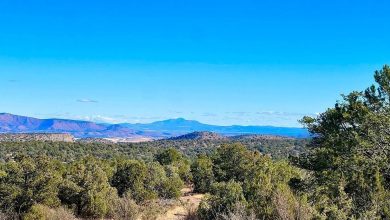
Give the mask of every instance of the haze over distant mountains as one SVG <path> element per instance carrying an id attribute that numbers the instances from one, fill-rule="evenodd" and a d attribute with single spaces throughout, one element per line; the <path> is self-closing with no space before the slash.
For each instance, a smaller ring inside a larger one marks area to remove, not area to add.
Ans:
<path id="1" fill-rule="evenodd" d="M 154 139 L 165 138 L 169 138 L 197 131 L 203 131 L 214 132 L 222 135 L 229 136 L 247 134 L 276 135 L 283 136 L 304 138 L 309 136 L 308 130 L 301 128 L 274 127 L 272 126 L 241 126 L 237 125 L 229 126 L 221 126 L 204 124 L 193 120 L 186 120 L 182 118 L 172 119 L 145 124 L 132 124 L 128 123 L 118 124 L 100 124 L 92 122 L 64 119 L 39 119 L 30 117 L 15 115 L 7 113 L 0 113 L 0 133 L 68 133 L 78 138 L 84 138 L 88 137 L 99 138 L 140 138 L 145 137 Z"/>

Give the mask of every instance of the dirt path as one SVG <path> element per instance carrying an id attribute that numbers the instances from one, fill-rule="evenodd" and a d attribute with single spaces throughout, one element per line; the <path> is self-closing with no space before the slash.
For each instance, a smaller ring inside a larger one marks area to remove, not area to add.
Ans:
<path id="1" fill-rule="evenodd" d="M 188 188 L 183 188 L 182 191 L 183 196 L 179 199 L 181 204 L 177 206 L 173 207 L 169 210 L 163 215 L 156 220 L 181 220 L 185 218 L 186 217 L 188 208 L 193 208 L 191 209 L 196 210 L 204 196 L 203 194 L 196 194 L 192 193 L 192 189 Z"/>

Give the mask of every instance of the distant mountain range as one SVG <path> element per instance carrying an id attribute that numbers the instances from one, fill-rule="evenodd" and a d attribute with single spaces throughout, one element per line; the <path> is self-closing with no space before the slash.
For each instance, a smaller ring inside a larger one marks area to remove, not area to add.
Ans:
<path id="1" fill-rule="evenodd" d="M 155 139 L 170 138 L 198 131 L 204 131 L 217 133 L 221 135 L 228 136 L 250 134 L 273 135 L 293 137 L 304 138 L 309 136 L 308 130 L 301 128 L 275 127 L 271 126 L 241 126 L 237 125 L 229 126 L 221 126 L 204 124 L 193 120 L 186 120 L 182 118 L 172 119 L 145 124 L 132 124 L 128 123 L 118 124 L 101 124 L 92 122 L 75 120 L 61 119 L 39 119 L 30 117 L 15 115 L 7 113 L 0 113 L 0 133 L 68 133 L 78 138 L 150 138 Z"/>

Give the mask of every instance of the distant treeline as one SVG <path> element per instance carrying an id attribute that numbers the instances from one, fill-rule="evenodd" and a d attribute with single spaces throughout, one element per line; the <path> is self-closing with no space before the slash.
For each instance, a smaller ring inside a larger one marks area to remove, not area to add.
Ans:
<path id="1" fill-rule="evenodd" d="M 192 158 L 201 153 L 207 154 L 223 144 L 236 143 L 240 143 L 252 150 L 257 150 L 265 154 L 269 154 L 276 159 L 286 159 L 290 155 L 297 155 L 305 151 L 305 146 L 309 140 L 305 139 L 297 139 L 272 137 L 254 138 L 246 137 L 235 140 L 163 140 L 150 142 L 134 143 L 101 143 L 97 142 L 93 143 L 77 142 L 61 142 L 39 141 L 17 142 L 0 142 L 0 160 L 5 160 L 13 156 L 20 154 L 35 156 L 38 155 L 45 155 L 59 160 L 68 162 L 91 155 L 98 158 L 105 159 L 120 157 L 150 161 L 153 160 L 154 155 L 162 149 L 171 147 L 180 150 L 185 155 Z"/>

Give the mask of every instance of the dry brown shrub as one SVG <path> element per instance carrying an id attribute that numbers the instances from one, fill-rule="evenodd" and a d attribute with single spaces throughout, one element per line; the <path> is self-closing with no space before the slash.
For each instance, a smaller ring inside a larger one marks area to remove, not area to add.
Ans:
<path id="1" fill-rule="evenodd" d="M 138 205 L 136 203 L 130 196 L 126 195 L 122 198 L 119 198 L 115 201 L 113 201 L 111 209 L 111 214 L 110 214 L 114 219 L 119 220 L 135 220 L 139 219 L 140 215 L 140 209 Z"/>
<path id="2" fill-rule="evenodd" d="M 157 219 L 165 213 L 166 213 L 168 209 L 178 204 L 176 200 L 153 200 L 155 201 L 150 201 L 145 203 L 140 206 L 141 218 L 141 219 L 146 220 L 155 220 Z"/>
<path id="3" fill-rule="evenodd" d="M 254 213 L 250 211 L 248 213 L 248 211 L 245 206 L 245 205 L 238 203 L 233 207 L 234 208 L 226 213 L 220 214 L 217 217 L 218 220 L 256 220 L 256 217 Z"/>
<path id="4" fill-rule="evenodd" d="M 32 207 L 30 211 L 23 216 L 23 220 L 34 220 L 38 219 L 43 220 L 75 220 L 77 219 L 73 214 L 72 212 L 62 207 L 56 208 L 50 208 L 46 206 L 38 204 Z"/>
<path id="5" fill-rule="evenodd" d="M 191 206 L 187 206 L 186 209 L 186 215 L 184 219 L 185 220 L 199 220 L 197 213 L 197 210 L 195 208 Z"/>

